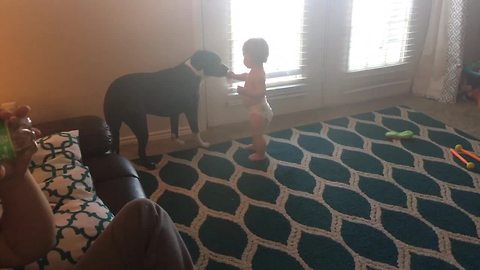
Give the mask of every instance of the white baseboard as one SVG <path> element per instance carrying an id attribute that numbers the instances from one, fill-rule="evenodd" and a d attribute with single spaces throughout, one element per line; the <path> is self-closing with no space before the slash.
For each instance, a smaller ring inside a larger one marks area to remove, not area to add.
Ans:
<path id="1" fill-rule="evenodd" d="M 166 129 L 164 130 L 156 131 L 149 133 L 149 140 L 156 140 L 169 139 L 171 135 L 170 129 Z M 137 141 L 136 137 L 133 135 L 129 135 L 131 136 L 125 136 L 120 138 L 120 145 L 136 143 Z M 179 136 L 181 136 L 191 134 L 191 131 L 189 127 L 185 126 L 179 128 Z"/>

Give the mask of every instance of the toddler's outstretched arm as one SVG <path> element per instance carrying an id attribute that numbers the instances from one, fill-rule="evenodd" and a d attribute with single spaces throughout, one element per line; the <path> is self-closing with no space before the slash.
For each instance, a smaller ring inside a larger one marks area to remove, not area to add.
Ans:
<path id="1" fill-rule="evenodd" d="M 234 72 L 230 71 L 227 74 L 227 79 L 232 79 L 242 81 L 246 81 L 248 74 L 249 73 L 235 74 Z"/>

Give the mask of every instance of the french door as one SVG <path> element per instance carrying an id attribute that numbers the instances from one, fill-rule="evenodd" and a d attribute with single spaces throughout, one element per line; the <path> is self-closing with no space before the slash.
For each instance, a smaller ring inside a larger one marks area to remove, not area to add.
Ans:
<path id="1" fill-rule="evenodd" d="M 327 22 L 331 27 L 326 28 L 325 62 L 327 66 L 324 96 L 324 105 L 348 103 L 389 96 L 410 92 L 411 84 L 417 61 L 423 45 L 428 20 L 431 1 L 415 0 L 339 0 L 335 1 L 327 1 Z"/>

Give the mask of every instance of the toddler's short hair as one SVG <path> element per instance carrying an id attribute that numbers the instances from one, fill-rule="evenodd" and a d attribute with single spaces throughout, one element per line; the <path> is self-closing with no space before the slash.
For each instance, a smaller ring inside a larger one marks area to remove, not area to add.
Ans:
<path id="1" fill-rule="evenodd" d="M 245 42 L 242 49 L 244 54 L 246 53 L 247 54 L 253 58 L 253 60 L 260 64 L 263 63 L 267 62 L 267 61 L 269 54 L 269 47 L 266 41 L 262 38 L 251 38 Z"/>

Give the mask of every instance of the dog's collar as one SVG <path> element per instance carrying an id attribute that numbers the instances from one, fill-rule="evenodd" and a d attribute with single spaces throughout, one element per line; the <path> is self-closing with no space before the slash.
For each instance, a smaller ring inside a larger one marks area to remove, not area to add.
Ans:
<path id="1" fill-rule="evenodd" d="M 186 66 L 189 67 L 196 76 L 203 78 L 204 76 L 203 70 L 198 70 L 194 67 L 192 66 L 191 61 L 189 58 L 185 63 Z"/>

